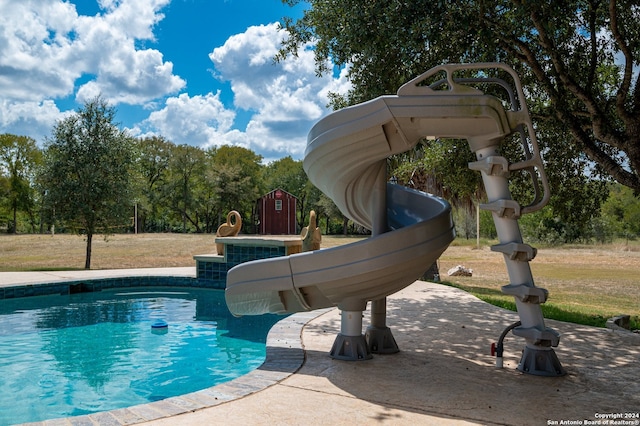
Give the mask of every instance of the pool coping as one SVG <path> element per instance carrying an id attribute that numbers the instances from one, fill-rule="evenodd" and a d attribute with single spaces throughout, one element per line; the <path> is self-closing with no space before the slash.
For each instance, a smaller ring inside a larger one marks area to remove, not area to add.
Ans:
<path id="1" fill-rule="evenodd" d="M 326 308 L 307 312 L 296 313 L 285 317 L 272 326 L 267 336 L 265 361 L 260 367 L 242 376 L 227 382 L 201 390 L 153 402 L 79 416 L 57 418 L 21 424 L 33 426 L 102 425 L 107 426 L 130 425 L 157 420 L 177 415 L 184 414 L 234 401 L 262 390 L 279 383 L 292 375 L 301 368 L 305 360 L 305 353 L 302 341 L 302 332 L 305 325 L 310 321 L 336 308 Z M 55 283 L 59 284 L 69 284 L 78 280 L 66 278 Z M 39 286 L 47 283 L 25 283 L 22 286 L 29 287 L 35 284 Z M 86 280 L 102 279 L 98 277 L 87 277 Z M 17 287 L 21 285 L 13 282 L 11 287 Z M 31 297 L 36 296 L 30 294 L 23 297 Z"/>

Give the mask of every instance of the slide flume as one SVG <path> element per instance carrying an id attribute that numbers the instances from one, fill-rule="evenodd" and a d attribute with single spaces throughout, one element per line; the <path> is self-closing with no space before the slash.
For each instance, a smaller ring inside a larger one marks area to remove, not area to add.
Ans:
<path id="1" fill-rule="evenodd" d="M 347 311 L 364 310 L 367 301 L 376 300 L 401 290 L 418 279 L 441 254 L 456 236 L 448 203 L 437 197 L 386 182 L 386 159 L 391 155 L 411 150 L 423 137 L 446 137 L 465 138 L 477 148 L 484 144 L 491 145 L 512 132 L 508 118 L 499 100 L 474 89 L 464 89 L 464 94 L 457 91 L 436 91 L 413 80 L 400 88 L 397 95 L 382 96 L 367 102 L 337 111 L 320 120 L 310 131 L 303 165 L 311 181 L 335 202 L 346 216 L 374 232 L 374 236 L 364 241 L 339 247 L 240 264 L 228 271 L 226 297 L 229 309 L 236 315 L 256 315 L 266 313 L 288 313 L 334 306 Z"/>
<path id="2" fill-rule="evenodd" d="M 442 254 L 454 237 L 449 205 L 441 199 L 396 185 L 388 184 L 388 225 L 393 231 L 352 244 L 288 256 L 243 263 L 230 270 L 227 277 L 226 299 L 230 310 L 236 315 L 256 315 L 266 313 L 289 313 L 335 306 L 348 310 L 351 303 L 360 306 L 364 302 L 381 298 L 400 290 L 418 279 L 435 260 Z"/>
<path id="3" fill-rule="evenodd" d="M 474 64 L 448 64 L 435 67 L 401 87 L 395 95 L 384 96 L 334 112 L 318 122 L 309 132 L 304 167 L 310 181 L 331 198 L 346 216 L 372 231 L 372 237 L 362 242 L 331 249 L 238 265 L 228 272 L 226 295 L 229 308 L 234 314 L 286 313 L 335 306 L 341 309 L 341 330 L 330 352 L 332 358 L 344 360 L 370 359 L 373 353 L 393 353 L 399 350 L 386 321 L 386 297 L 412 283 L 442 254 L 454 237 L 450 208 L 446 202 L 434 196 L 387 183 L 386 158 L 413 149 L 420 140 L 446 138 L 466 139 L 476 159 L 467 166 L 481 174 L 488 201 L 479 207 L 491 212 L 499 242 L 490 249 L 503 254 L 510 282 L 501 288 L 503 293 L 513 296 L 520 320 L 511 333 L 527 340 L 517 369 L 528 374 L 557 377 L 566 373 L 552 348 L 558 346 L 560 334 L 545 325 L 540 305 L 546 301 L 548 292 L 535 286 L 529 263 L 537 251 L 523 241 L 518 222 L 520 215 L 540 210 L 550 198 L 549 187 L 521 83 L 512 68 L 500 63 Z M 509 179 L 512 173 L 529 174 L 534 198 L 530 204 L 522 205 L 512 198 Z M 512 162 L 501 154 L 501 144 L 517 142 L 521 145 L 521 157 Z M 362 335 L 362 314 L 371 300 L 370 324 Z"/>

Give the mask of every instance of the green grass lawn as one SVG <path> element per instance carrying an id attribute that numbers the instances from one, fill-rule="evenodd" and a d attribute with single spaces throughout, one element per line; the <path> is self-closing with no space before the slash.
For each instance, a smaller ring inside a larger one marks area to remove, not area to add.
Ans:
<path id="1" fill-rule="evenodd" d="M 640 244 L 622 242 L 608 245 L 579 245 L 539 248 L 537 257 L 530 263 L 535 285 L 549 290 L 549 298 L 541 307 L 545 318 L 595 326 L 604 327 L 607 319 L 622 314 L 631 315 L 631 329 L 640 329 Z M 515 311 L 516 307 L 513 297 L 502 294 L 500 287 L 509 283 L 502 255 L 490 251 L 489 247 L 492 242 L 484 241 L 479 250 L 474 241 L 457 240 L 440 259 L 442 284 L 450 285 L 464 290 L 489 303 Z M 445 270 L 458 264 L 474 269 L 474 277 L 448 277 Z"/>

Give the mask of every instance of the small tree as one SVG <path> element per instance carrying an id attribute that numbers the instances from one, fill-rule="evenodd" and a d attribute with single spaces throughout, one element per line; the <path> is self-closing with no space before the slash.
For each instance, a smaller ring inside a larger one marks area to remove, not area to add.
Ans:
<path id="1" fill-rule="evenodd" d="M 45 145 L 45 160 L 42 179 L 45 187 L 48 201 L 55 210 L 55 216 L 80 233 L 86 234 L 86 250 L 85 269 L 90 269 L 91 259 L 92 237 L 99 232 L 110 233 L 113 227 L 128 224 L 131 206 L 130 175 L 133 156 L 134 141 L 114 123 L 115 109 L 99 96 L 87 102 L 74 114 L 60 121 L 54 126 L 52 137 Z"/>
<path id="2" fill-rule="evenodd" d="M 169 160 L 169 172 L 167 182 L 164 188 L 165 202 L 170 206 L 172 211 L 182 223 L 182 232 L 186 233 L 188 229 L 188 223 L 194 227 L 196 232 L 201 232 L 198 214 L 197 188 L 204 175 L 205 165 L 205 153 L 200 148 L 184 144 L 184 145 L 175 146 L 171 151 L 171 156 Z"/>
<path id="3" fill-rule="evenodd" d="M 10 134 L 1 134 L 0 139 L 0 176 L 6 172 L 6 203 L 11 212 L 12 217 L 9 232 L 16 233 L 18 228 L 17 217 L 18 211 L 25 211 L 33 218 L 33 208 L 35 204 L 35 195 L 33 187 L 33 181 L 36 170 L 41 161 L 41 151 L 37 148 L 35 140 L 26 136 L 18 136 Z M 35 221 L 32 219 L 32 229 Z"/>
<path id="4" fill-rule="evenodd" d="M 138 203 L 138 215 L 143 231 L 165 231 L 165 220 L 167 208 L 163 198 L 163 186 L 168 183 L 170 159 L 175 146 L 172 142 L 166 140 L 162 137 L 154 136 L 137 140 L 136 165 L 136 176 L 134 180 L 137 186 L 136 195 Z"/>
<path id="5" fill-rule="evenodd" d="M 207 154 L 211 161 L 211 166 L 215 172 L 213 178 L 219 196 L 217 201 L 220 224 L 230 209 L 236 210 L 241 213 L 247 230 L 250 225 L 254 210 L 256 201 L 265 191 L 265 186 L 263 176 L 262 156 L 249 149 L 237 146 L 224 145 L 207 150 Z"/>

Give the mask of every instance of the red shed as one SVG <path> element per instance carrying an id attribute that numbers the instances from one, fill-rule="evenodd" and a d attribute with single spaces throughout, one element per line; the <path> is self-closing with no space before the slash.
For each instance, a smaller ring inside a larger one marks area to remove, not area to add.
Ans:
<path id="1" fill-rule="evenodd" d="M 257 233 L 265 235 L 284 235 L 298 234 L 296 217 L 297 198 L 291 194 L 281 189 L 276 189 L 258 199 L 256 208 L 258 223 L 258 228 Z"/>

